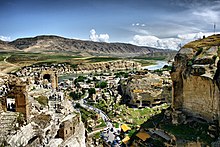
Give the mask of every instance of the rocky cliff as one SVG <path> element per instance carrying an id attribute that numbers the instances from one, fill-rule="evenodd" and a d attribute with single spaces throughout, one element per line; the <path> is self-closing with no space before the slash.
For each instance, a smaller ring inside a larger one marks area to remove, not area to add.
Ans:
<path id="1" fill-rule="evenodd" d="M 152 73 L 148 72 L 144 71 L 146 72 L 140 72 L 140 74 L 132 75 L 129 76 L 128 79 L 121 80 L 120 85 L 122 93 L 127 99 L 123 101 L 128 101 L 127 103 L 132 106 L 139 107 L 152 107 L 163 104 L 164 103 L 170 103 L 171 101 L 171 88 L 172 82 L 168 71 L 164 71 L 160 74 Z"/>
<path id="2" fill-rule="evenodd" d="M 195 116 L 201 117 L 209 121 L 219 120 L 220 112 L 220 63 L 219 59 L 220 55 L 220 35 L 213 35 L 213 36 L 192 42 L 182 47 L 175 57 L 175 62 L 174 60 L 173 68 L 171 73 L 171 77 L 173 82 L 173 99 L 172 101 L 174 110 L 180 109 L 186 112 Z"/>
<path id="3" fill-rule="evenodd" d="M 152 54 L 162 54 L 167 55 L 172 54 L 172 55 L 176 53 L 176 51 L 168 50 L 158 49 L 147 47 L 141 47 L 129 44 L 121 43 L 110 43 L 98 42 L 86 41 L 71 39 L 61 37 L 57 36 L 49 36 L 43 35 L 45 36 L 39 36 L 31 38 L 22 38 L 9 42 L 0 41 L 0 50 L 8 50 L 10 49 L 21 50 L 29 52 L 61 52 L 67 51 L 70 52 L 77 52 L 88 53 L 94 55 L 102 55 L 109 54 L 117 56 L 121 55 L 126 56 L 144 55 L 148 55 L 152 56 Z"/>

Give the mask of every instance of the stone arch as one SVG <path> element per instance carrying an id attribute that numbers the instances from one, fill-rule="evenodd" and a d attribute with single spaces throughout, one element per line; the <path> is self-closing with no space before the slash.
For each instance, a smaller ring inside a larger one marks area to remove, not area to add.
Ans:
<path id="1" fill-rule="evenodd" d="M 49 81 L 47 82 L 51 82 L 51 75 L 49 74 L 45 74 L 43 75 L 43 79 L 45 79 Z"/>
<path id="2" fill-rule="evenodd" d="M 51 82 L 52 88 L 56 89 L 57 87 L 58 89 L 58 77 L 56 73 L 54 71 L 50 70 L 45 70 L 41 72 L 40 79 L 42 80 L 47 79 L 50 84 Z"/>
<path id="3" fill-rule="evenodd" d="M 26 120 L 27 120 L 28 116 L 29 116 L 28 95 L 26 89 L 27 91 L 26 87 L 26 84 L 10 83 L 9 86 L 10 84 L 10 89 L 7 94 L 4 98 L 1 103 L 3 107 L 4 111 L 12 111 L 19 112 L 23 114 Z M 9 109 L 8 110 L 8 105 L 7 100 L 9 99 L 14 99 L 13 108 L 13 110 Z"/>

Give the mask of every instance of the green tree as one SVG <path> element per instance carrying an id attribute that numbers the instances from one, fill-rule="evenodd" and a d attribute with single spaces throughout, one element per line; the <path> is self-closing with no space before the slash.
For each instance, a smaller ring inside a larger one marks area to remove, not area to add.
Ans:
<path id="1" fill-rule="evenodd" d="M 75 92 L 70 92 L 69 96 L 74 100 L 78 100 L 81 99 L 81 94 L 77 92 L 73 91 Z"/>
<path id="2" fill-rule="evenodd" d="M 97 83 L 95 87 L 98 88 L 102 88 L 102 89 L 107 87 L 107 82 L 106 81 L 102 81 L 102 82 Z"/>
<path id="3" fill-rule="evenodd" d="M 88 89 L 89 96 L 92 96 L 92 94 L 96 94 L 96 92 L 95 88 L 92 88 Z"/>

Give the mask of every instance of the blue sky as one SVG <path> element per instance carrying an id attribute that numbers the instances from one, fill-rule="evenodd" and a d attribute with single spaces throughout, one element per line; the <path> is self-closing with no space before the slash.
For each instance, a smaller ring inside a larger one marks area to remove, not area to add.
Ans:
<path id="1" fill-rule="evenodd" d="M 53 34 L 71 38 L 75 38 L 89 40 L 91 35 L 90 30 L 95 29 L 95 36 L 102 38 L 101 34 L 108 35 L 107 40 L 110 42 L 132 42 L 135 35 L 144 36 L 155 36 L 160 39 L 167 38 L 176 38 L 178 35 L 183 34 L 203 32 L 212 32 L 214 21 L 217 25 L 217 32 L 220 14 L 220 4 L 219 0 L 0 0 L 0 36 L 8 38 L 11 40 L 22 37 L 35 36 L 45 34 Z"/>

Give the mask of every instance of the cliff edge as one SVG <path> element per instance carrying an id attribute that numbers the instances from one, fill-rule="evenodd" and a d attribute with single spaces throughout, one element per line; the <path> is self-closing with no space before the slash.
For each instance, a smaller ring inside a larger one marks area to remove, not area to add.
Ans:
<path id="1" fill-rule="evenodd" d="M 174 63 L 173 64 L 173 68 L 171 72 L 171 76 L 173 83 L 173 91 L 172 106 L 174 110 L 182 110 L 182 111 L 204 119 L 208 121 L 220 120 L 219 115 L 220 117 L 220 63 L 219 59 L 220 55 L 220 34 L 205 38 L 191 42 L 182 47 L 175 57 Z"/>

